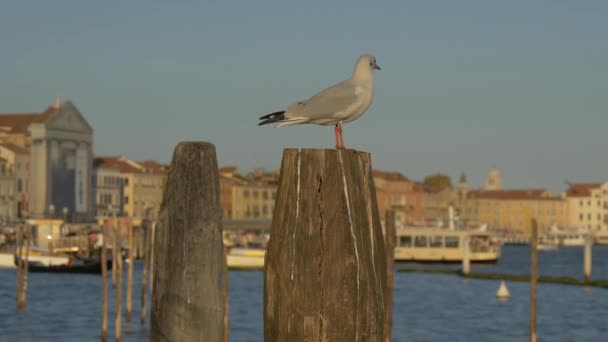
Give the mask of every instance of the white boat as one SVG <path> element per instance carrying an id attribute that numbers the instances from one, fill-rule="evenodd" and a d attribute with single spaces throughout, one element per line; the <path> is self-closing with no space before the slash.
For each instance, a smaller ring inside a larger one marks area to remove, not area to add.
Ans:
<path id="1" fill-rule="evenodd" d="M 541 242 L 555 245 L 560 246 L 584 246 L 589 233 L 587 230 L 578 229 L 574 230 L 568 230 L 560 229 L 556 227 L 552 227 L 545 235 L 541 237 Z"/>
<path id="2" fill-rule="evenodd" d="M 602 245 L 608 245 L 608 232 L 604 231 L 600 232 L 598 232 L 594 234 L 594 240 L 595 244 Z"/>
<path id="3" fill-rule="evenodd" d="M 560 249 L 558 248 L 560 247 L 556 244 L 550 243 L 538 243 L 537 246 L 537 250 L 542 251 L 552 251 Z"/>
<path id="4" fill-rule="evenodd" d="M 495 262 L 500 258 L 501 252 L 500 245 L 494 238 L 493 234 L 482 231 L 475 231 L 453 230 L 438 228 L 427 228 L 407 227 L 396 230 L 395 261 L 424 262 L 435 262 L 442 263 L 461 262 L 464 256 L 465 250 L 465 237 L 469 242 L 469 257 L 471 262 L 482 263 L 486 262 L 491 263 Z"/>
<path id="5" fill-rule="evenodd" d="M 229 269 L 251 270 L 254 269 L 264 269 L 265 249 L 251 248 L 231 248 L 227 255 L 227 265 Z"/>
<path id="6" fill-rule="evenodd" d="M 69 260 L 69 256 L 61 254 L 52 253 L 46 250 L 33 247 L 32 248 L 29 253 L 28 260 L 30 263 L 39 264 L 40 266 L 63 265 L 67 265 Z M 8 251 L 0 252 L 0 268 L 15 268 L 15 253 Z M 25 259 L 25 249 L 23 253 Z"/>

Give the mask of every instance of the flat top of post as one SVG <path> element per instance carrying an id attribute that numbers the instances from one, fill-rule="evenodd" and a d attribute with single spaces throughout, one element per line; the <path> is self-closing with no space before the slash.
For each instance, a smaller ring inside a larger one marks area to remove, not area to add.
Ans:
<path id="1" fill-rule="evenodd" d="M 303 152 L 317 152 L 315 153 L 324 152 L 332 152 L 336 153 L 340 151 L 344 153 L 363 154 L 371 154 L 369 153 L 370 152 L 347 149 L 343 150 L 331 149 L 324 149 L 304 148 L 285 148 L 283 153 L 297 153 L 298 151 Z"/>

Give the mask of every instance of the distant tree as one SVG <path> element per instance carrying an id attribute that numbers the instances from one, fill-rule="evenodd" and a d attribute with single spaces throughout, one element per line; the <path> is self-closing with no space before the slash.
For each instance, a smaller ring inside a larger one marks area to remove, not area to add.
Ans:
<path id="1" fill-rule="evenodd" d="M 451 187 L 451 180 L 449 176 L 444 174 L 438 173 L 437 174 L 431 175 L 424 178 L 423 184 L 428 187 L 430 187 L 438 191 Z"/>

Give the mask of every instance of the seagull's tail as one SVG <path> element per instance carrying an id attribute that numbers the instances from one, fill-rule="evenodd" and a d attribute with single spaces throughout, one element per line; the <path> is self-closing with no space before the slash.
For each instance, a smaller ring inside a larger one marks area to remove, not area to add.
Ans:
<path id="1" fill-rule="evenodd" d="M 272 113 L 263 116 L 258 119 L 260 120 L 264 120 L 261 122 L 257 124 L 259 125 L 263 125 L 282 121 L 286 119 L 285 115 L 285 111 L 280 111 Z"/>

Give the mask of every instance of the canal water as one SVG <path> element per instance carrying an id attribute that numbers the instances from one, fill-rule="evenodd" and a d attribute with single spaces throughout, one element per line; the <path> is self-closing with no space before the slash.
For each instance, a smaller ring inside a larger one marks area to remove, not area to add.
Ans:
<path id="1" fill-rule="evenodd" d="M 529 283 L 507 282 L 512 297 L 505 301 L 498 301 L 495 296 L 499 281 L 465 279 L 451 275 L 395 272 L 393 341 L 526 341 L 528 328 Z M 17 313 L 15 296 L 16 280 L 15 270 L 0 269 L 0 341 L 100 341 L 101 279 L 97 275 L 30 274 L 26 312 Z M 608 341 L 608 289 L 548 284 L 538 284 L 538 341 Z M 230 299 L 230 340 L 236 342 L 263 341 L 263 275 L 262 271 L 234 272 L 229 275 Z M 583 248 L 570 247 L 554 251 L 540 252 L 540 274 L 583 278 Z M 492 266 L 473 266 L 473 271 L 501 272 L 524 275 L 529 270 L 529 249 L 524 246 L 506 246 L 499 264 Z M 141 261 L 135 264 L 133 323 L 123 323 L 123 341 L 149 341 L 149 321 L 142 327 L 139 322 Z M 596 247 L 593 254 L 593 278 L 608 279 L 608 247 Z M 110 289 L 109 336 L 113 341 L 115 300 Z M 398 264 L 397 267 L 411 267 L 411 264 Z"/>

